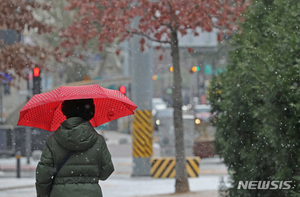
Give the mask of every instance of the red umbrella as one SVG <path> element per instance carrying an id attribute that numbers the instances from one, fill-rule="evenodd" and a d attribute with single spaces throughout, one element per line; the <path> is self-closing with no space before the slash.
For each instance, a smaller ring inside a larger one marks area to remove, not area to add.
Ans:
<path id="1" fill-rule="evenodd" d="M 87 99 L 91 98 L 94 100 L 95 108 L 95 115 L 90 121 L 90 122 L 94 128 L 102 124 L 121 117 L 133 114 L 137 106 L 125 96 L 118 91 L 114 90 L 107 89 L 95 84 L 96 85 L 74 86 L 63 86 L 59 88 L 49 92 L 35 95 L 31 98 L 21 110 L 19 120 L 17 125 L 21 125 L 39 128 L 50 131 L 55 131 L 66 118 L 63 114 L 61 109 L 61 105 L 64 100 Z"/>

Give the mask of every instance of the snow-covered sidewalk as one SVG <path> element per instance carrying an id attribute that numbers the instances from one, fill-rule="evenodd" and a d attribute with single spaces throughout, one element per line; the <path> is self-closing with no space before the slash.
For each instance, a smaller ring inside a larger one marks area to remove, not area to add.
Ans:
<path id="1" fill-rule="evenodd" d="M 110 179 L 104 182 L 100 182 L 103 192 L 104 196 L 117 197 L 122 197 L 145 196 L 158 195 L 171 194 L 175 192 L 175 179 L 164 179 L 142 178 L 131 178 L 126 180 L 116 179 Z M 203 191 L 217 191 L 219 186 L 220 181 L 220 177 L 215 175 L 211 176 L 209 175 L 205 175 L 197 178 L 189 178 L 189 184 L 191 192 L 195 192 L 197 193 Z M 182 195 L 186 197 L 188 195 Z"/>
<path id="2" fill-rule="evenodd" d="M 225 183 L 229 176 L 226 167 L 218 157 L 201 159 L 200 164 L 200 176 L 196 178 L 189 178 L 189 184 L 191 193 L 174 195 L 175 187 L 175 179 L 156 179 L 149 177 L 131 177 L 133 165 L 132 157 L 113 157 L 113 162 L 115 166 L 115 171 L 107 181 L 99 182 L 101 186 L 104 196 L 111 197 L 165 197 L 169 196 L 176 197 L 218 197 L 218 188 L 220 184 L 221 177 L 225 177 Z M 30 164 L 26 164 L 26 158 L 22 157 L 21 160 L 21 168 L 22 178 L 14 178 L 15 176 L 16 158 L 0 158 L 0 197 L 36 197 L 35 188 L 35 168 L 38 161 L 31 160 Z M 1 173 L 1 165 L 3 170 Z"/>
<path id="3" fill-rule="evenodd" d="M 175 189 L 175 179 L 157 179 L 141 177 L 139 178 L 134 177 L 136 178 L 110 179 L 110 178 L 106 181 L 102 182 L 101 180 L 99 183 L 101 186 L 104 196 L 115 197 L 127 197 L 142 196 L 161 195 L 165 195 L 174 193 Z M 4 179 L 0 179 L 0 197 L 7 196 L 8 193 L 12 194 L 13 190 L 16 193 L 21 193 L 23 189 L 30 192 L 28 196 L 24 195 L 24 197 L 31 197 L 35 190 L 34 184 L 36 179 L 32 178 L 6 178 Z M 189 183 L 191 192 L 189 196 L 196 196 L 196 194 L 201 193 L 207 193 L 216 194 L 217 192 L 220 181 L 220 177 L 215 175 L 204 175 L 197 178 L 189 178 Z M 178 195 L 181 196 L 188 196 L 186 193 L 186 195 Z"/>

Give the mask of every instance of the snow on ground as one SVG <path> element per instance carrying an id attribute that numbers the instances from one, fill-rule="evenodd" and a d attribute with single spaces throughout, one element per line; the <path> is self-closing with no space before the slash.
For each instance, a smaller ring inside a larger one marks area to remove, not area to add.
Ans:
<path id="1" fill-rule="evenodd" d="M 106 181 L 100 181 L 100 185 L 102 189 L 104 196 L 113 197 L 129 197 L 150 195 L 167 194 L 174 193 L 175 185 L 175 179 L 155 179 L 148 177 L 136 177 L 132 178 L 128 178 L 118 179 L 110 178 Z M 0 197 L 33 197 L 36 195 L 34 186 L 35 180 L 34 178 L 23 178 L 19 179 L 15 178 L 7 178 L 5 179 L 0 179 Z M 217 190 L 220 182 L 220 176 L 214 175 L 204 175 L 197 178 L 189 178 L 190 189 L 192 192 Z M 16 187 L 16 189 L 12 189 L 12 187 Z M 10 189 L 6 190 L 5 188 Z M 228 176 L 225 177 L 228 178 Z"/>

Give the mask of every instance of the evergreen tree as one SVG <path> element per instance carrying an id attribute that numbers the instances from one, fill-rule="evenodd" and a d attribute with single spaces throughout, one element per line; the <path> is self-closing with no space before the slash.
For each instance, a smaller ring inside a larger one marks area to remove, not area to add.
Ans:
<path id="1" fill-rule="evenodd" d="M 225 163 L 232 174 L 232 186 L 230 190 L 230 196 L 300 196 L 299 178 L 300 172 L 299 166 L 300 158 L 300 92 L 299 83 L 300 77 L 299 73 L 300 63 L 300 2 L 296 0 L 261 0 L 252 3 L 246 15 L 246 19 L 241 26 L 241 33 L 235 35 L 232 42 L 234 50 L 230 54 L 230 60 L 226 72 L 213 80 L 210 94 L 213 110 L 217 115 L 216 123 L 217 128 L 215 145 L 217 153 L 224 158 Z M 239 181 L 260 181 L 293 181 L 289 190 L 276 189 L 258 190 L 248 190 L 238 189 Z"/>

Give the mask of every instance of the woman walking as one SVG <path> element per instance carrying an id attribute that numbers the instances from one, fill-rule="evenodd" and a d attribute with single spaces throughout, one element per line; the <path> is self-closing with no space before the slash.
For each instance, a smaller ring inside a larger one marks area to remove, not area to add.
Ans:
<path id="1" fill-rule="evenodd" d="M 41 158 L 36 170 L 36 189 L 38 197 L 82 197 L 86 196 L 91 197 L 102 197 L 102 192 L 98 182 L 101 180 L 105 180 L 111 175 L 114 170 L 113 164 L 111 160 L 111 156 L 103 137 L 96 132 L 89 121 L 94 117 L 95 111 L 95 107 L 93 99 L 81 99 L 79 100 L 67 100 L 62 103 L 61 107 L 61 111 L 67 118 L 55 132 L 46 142 Z"/>

